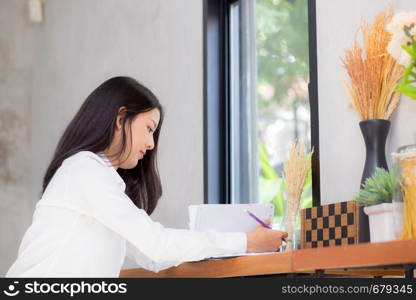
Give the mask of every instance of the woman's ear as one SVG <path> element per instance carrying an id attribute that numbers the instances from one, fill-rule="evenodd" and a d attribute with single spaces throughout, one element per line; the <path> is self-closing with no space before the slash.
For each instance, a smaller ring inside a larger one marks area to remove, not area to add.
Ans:
<path id="1" fill-rule="evenodd" d="M 118 114 L 116 118 L 116 128 L 117 130 L 121 130 L 122 129 L 122 125 L 123 119 L 124 118 L 126 113 L 125 110 L 126 112 L 126 108 L 127 107 L 123 106 L 119 108 Z"/>

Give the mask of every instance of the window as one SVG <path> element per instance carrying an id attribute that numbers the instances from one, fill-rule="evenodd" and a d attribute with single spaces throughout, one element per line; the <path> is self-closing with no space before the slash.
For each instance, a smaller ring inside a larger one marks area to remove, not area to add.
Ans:
<path id="1" fill-rule="evenodd" d="M 313 171 L 306 184 L 302 198 L 303 206 L 310 206 L 319 204 L 319 160 L 316 73 L 315 1 L 299 0 L 249 0 L 231 1 L 209 0 L 204 3 L 205 62 L 205 203 L 231 203 L 274 202 L 277 216 L 283 213 L 283 193 L 284 185 L 281 177 L 284 160 L 291 144 L 296 139 L 302 139 L 306 144 L 307 148 L 314 147 L 314 154 L 312 164 Z"/>

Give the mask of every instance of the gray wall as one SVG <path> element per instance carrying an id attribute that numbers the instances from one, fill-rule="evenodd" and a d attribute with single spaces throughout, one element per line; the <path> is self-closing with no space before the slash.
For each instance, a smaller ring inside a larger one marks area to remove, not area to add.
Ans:
<path id="1" fill-rule="evenodd" d="M 352 45 L 354 33 L 358 27 L 361 15 L 369 21 L 390 2 L 396 12 L 416 9 L 416 1 L 404 0 L 317 0 L 317 38 L 319 106 L 321 191 L 321 203 L 330 203 L 351 200 L 359 188 L 365 157 L 365 145 L 358 124 L 360 120 L 356 112 L 349 106 L 350 102 L 341 84 L 340 77 L 347 79 L 346 73 L 342 67 L 340 59 L 344 54 L 344 50 Z M 398 109 L 391 119 L 391 127 L 386 147 L 388 163 L 391 163 L 390 153 L 402 145 L 415 143 L 416 123 L 416 101 L 403 97 Z"/>
<path id="2" fill-rule="evenodd" d="M 2 193 L 1 225 L 2 253 L 0 260 L 0 274 L 4 274 L 15 258 L 20 240 L 31 221 L 34 205 L 39 198 L 42 178 L 57 142 L 67 124 L 91 91 L 105 80 L 113 76 L 122 75 L 132 76 L 151 89 L 159 98 L 166 111 L 166 115 L 160 139 L 159 164 L 164 194 L 151 218 L 169 227 L 184 229 L 187 225 L 187 208 L 189 204 L 203 203 L 203 179 L 202 64 L 202 0 L 92 0 L 88 1 L 78 0 L 67 1 L 63 0 L 46 1 L 44 23 L 40 25 L 27 25 L 26 0 L 12 1 L 1 0 L 0 10 L 2 19 L 13 25 L 10 30 L 15 30 L 13 39 L 2 25 L 1 29 L 2 49 L 16 54 L 17 58 L 2 58 L 6 65 L 21 64 L 32 51 L 30 42 L 24 53 L 20 53 L 21 37 L 33 37 L 33 74 L 24 77 L 19 74 L 12 74 L 1 66 L 0 76 L 10 82 L 17 76 L 21 82 L 25 77 L 24 90 L 32 93 L 24 95 L 18 83 L 9 83 L 7 94 L 2 91 L 2 108 L 20 112 L 24 127 L 17 124 L 13 134 L 28 135 L 25 130 L 29 128 L 32 143 L 16 141 L 21 151 L 31 155 L 26 162 L 19 159 L 24 155 L 16 153 L 6 158 L 26 167 L 20 173 L 27 174 L 27 168 L 31 167 L 31 184 L 30 194 L 23 192 L 30 184 L 21 182 L 15 187 L 10 182 L 2 182 L 1 188 L 11 189 L 5 201 Z M 128 259 L 124 267 L 135 266 Z M 6 45 L 12 41 L 14 48 L 8 49 Z M 12 233 L 9 228 L 14 225 Z"/>
<path id="3" fill-rule="evenodd" d="M 0 144 L 0 258 L 0 277 L 4 274 L 14 259 L 22 236 L 30 224 L 34 206 L 30 192 L 30 162 L 31 158 L 30 143 L 31 136 L 30 129 L 31 85 L 33 65 L 32 47 L 33 37 L 33 29 L 27 18 L 22 17 L 27 15 L 26 1 L 7 1 L 1 0 L 0 5 Z"/>

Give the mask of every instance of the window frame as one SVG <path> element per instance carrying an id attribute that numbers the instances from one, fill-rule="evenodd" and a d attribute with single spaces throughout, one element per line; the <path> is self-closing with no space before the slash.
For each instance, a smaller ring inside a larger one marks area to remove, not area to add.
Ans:
<path id="1" fill-rule="evenodd" d="M 231 140 L 230 135 L 231 129 L 230 106 L 231 102 L 230 95 L 231 88 L 230 75 L 230 47 L 229 24 L 230 14 L 229 7 L 239 0 L 203 0 L 203 122 L 204 174 L 204 204 L 231 204 Z M 310 109 L 311 135 L 311 145 L 314 150 L 312 157 L 312 184 L 313 206 L 320 206 L 319 131 L 318 85 L 317 64 L 316 17 L 316 0 L 308 0 L 309 67 L 310 81 L 308 85 Z"/>

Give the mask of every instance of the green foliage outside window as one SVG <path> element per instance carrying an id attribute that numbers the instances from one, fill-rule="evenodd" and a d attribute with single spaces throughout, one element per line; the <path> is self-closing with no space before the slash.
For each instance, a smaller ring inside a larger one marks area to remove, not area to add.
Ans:
<path id="1" fill-rule="evenodd" d="M 276 120 L 278 111 L 292 112 L 299 104 L 309 108 L 307 92 L 300 91 L 299 84 L 305 85 L 309 80 L 308 15 L 308 5 L 307 0 L 256 0 L 257 47 L 257 69 L 258 105 L 260 128 L 265 128 Z M 270 158 L 264 143 L 263 137 L 259 137 L 259 158 L 260 166 L 259 183 L 260 203 L 273 203 L 275 207 L 275 219 L 284 215 L 284 200 L 285 186 L 283 178 L 277 172 L 282 166 L 271 166 Z M 301 198 L 301 208 L 312 207 L 312 185 L 311 170 L 309 172 Z M 309 122 L 305 120 L 295 120 L 295 129 L 298 122 Z M 294 134 L 292 141 L 299 137 Z M 265 94 L 264 89 L 268 90 Z"/>
<path id="2" fill-rule="evenodd" d="M 275 92 L 272 99 L 265 99 L 259 92 L 259 110 L 266 113 L 273 104 L 283 102 L 287 95 L 289 90 L 298 79 L 302 78 L 308 81 L 309 73 L 308 22 L 308 13 L 307 0 L 256 0 L 257 41 L 258 87 L 269 85 L 273 87 Z"/>

